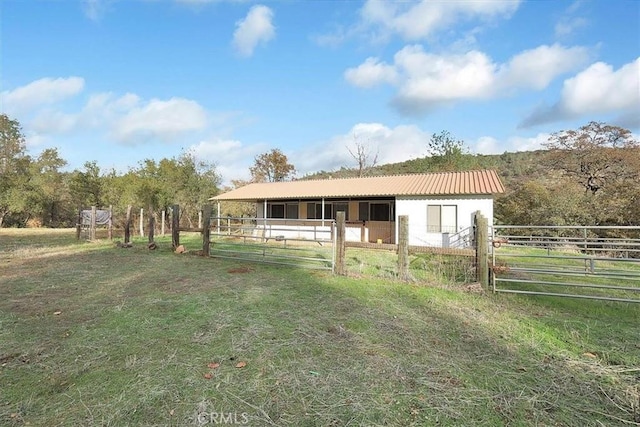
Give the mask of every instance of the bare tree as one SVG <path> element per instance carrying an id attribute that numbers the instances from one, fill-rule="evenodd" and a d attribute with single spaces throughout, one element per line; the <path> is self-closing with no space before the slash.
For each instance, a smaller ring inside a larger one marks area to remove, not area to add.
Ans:
<path id="1" fill-rule="evenodd" d="M 355 159 L 358 165 L 358 177 L 362 177 L 367 175 L 373 167 L 377 166 L 379 152 L 377 150 L 374 156 L 371 151 L 369 146 L 357 140 L 358 139 L 354 136 L 355 151 L 347 146 L 347 149 L 352 157 Z"/>

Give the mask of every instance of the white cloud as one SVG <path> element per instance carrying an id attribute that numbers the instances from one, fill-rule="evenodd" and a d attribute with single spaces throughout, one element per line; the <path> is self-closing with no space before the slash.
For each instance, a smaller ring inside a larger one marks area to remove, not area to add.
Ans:
<path id="1" fill-rule="evenodd" d="M 540 133 L 532 137 L 519 137 L 521 136 L 510 137 L 507 142 L 506 147 L 507 151 L 530 151 L 543 149 L 543 144 L 547 142 L 551 134 L 545 133 Z"/>
<path id="2" fill-rule="evenodd" d="M 572 70 L 583 63 L 588 55 L 586 49 L 579 47 L 565 48 L 559 45 L 543 46 L 515 55 L 511 60 L 504 64 L 496 64 L 485 53 L 475 50 L 462 54 L 436 54 L 425 52 L 421 45 L 411 45 L 403 48 L 395 54 L 393 64 L 388 64 L 376 58 L 369 58 L 360 66 L 345 70 L 345 79 L 354 86 L 369 87 L 381 84 L 392 84 L 398 87 L 397 94 L 393 102 L 399 110 L 408 114 L 422 113 L 443 104 L 465 99 L 485 99 L 504 95 L 516 89 L 528 88 L 543 89 L 557 76 Z"/>
<path id="3" fill-rule="evenodd" d="M 197 159 L 215 163 L 217 172 L 221 177 L 224 185 L 230 186 L 232 180 L 250 180 L 250 174 L 249 168 L 253 163 L 255 156 L 269 150 L 267 144 L 257 144 L 247 145 L 238 140 L 218 139 L 205 140 L 189 147 L 189 150 Z"/>
<path id="4" fill-rule="evenodd" d="M 266 43 L 275 37 L 275 27 L 272 22 L 273 18 L 273 12 L 269 7 L 262 5 L 255 5 L 249 11 L 246 17 L 236 23 L 236 28 L 233 38 L 233 46 L 241 56 L 248 57 L 252 55 L 256 46 L 260 43 Z"/>
<path id="5" fill-rule="evenodd" d="M 565 38 L 573 34 L 580 29 L 585 28 L 589 25 L 589 21 L 585 18 L 581 16 L 576 16 L 583 3 L 583 0 L 577 0 L 572 3 L 564 12 L 562 16 L 558 20 L 554 28 L 556 38 Z"/>
<path id="6" fill-rule="evenodd" d="M 127 93 L 119 97 L 111 93 L 97 93 L 89 95 L 83 107 L 72 110 L 73 103 L 64 102 L 81 92 L 84 86 L 84 79 L 77 77 L 68 78 L 44 78 L 15 89 L 1 93 L 3 104 L 9 114 L 17 114 L 25 129 L 34 139 L 59 134 L 69 134 L 87 131 L 103 132 L 118 142 L 129 143 L 145 142 L 150 139 L 166 141 L 174 141 L 184 134 L 204 130 L 209 124 L 209 115 L 200 104 L 192 100 L 174 97 L 167 100 L 153 99 L 145 102 L 137 94 Z"/>
<path id="7" fill-rule="evenodd" d="M 597 114 L 616 114 L 620 116 L 620 121 L 627 121 L 631 117 L 636 116 L 636 126 L 640 112 L 640 57 L 615 71 L 611 65 L 601 62 L 594 63 L 586 69 L 575 76 L 564 81 L 563 87 L 559 101 L 554 105 L 540 107 L 524 120 L 521 126 L 530 126 L 539 124 Z"/>
<path id="8" fill-rule="evenodd" d="M 574 47 L 566 48 L 554 43 L 552 46 L 544 45 L 538 47 L 534 49 L 524 51 L 512 57 L 508 63 L 503 66 L 498 77 L 504 86 L 519 86 L 528 87 L 538 90 L 545 88 L 557 75 L 575 70 L 577 65 L 585 63 L 589 56 L 587 48 L 581 47 Z"/>
<path id="9" fill-rule="evenodd" d="M 486 20 L 498 17 L 510 17 L 517 9 L 521 1 L 484 1 L 480 0 L 458 1 L 435 1 L 423 0 L 416 2 L 390 2 L 386 0 L 368 0 L 360 11 L 362 26 L 368 29 L 372 27 L 380 33 L 378 37 L 388 34 L 398 34 L 405 40 L 414 41 L 426 38 L 436 32 L 444 30 L 456 23 L 463 20 Z"/>
<path id="10" fill-rule="evenodd" d="M 16 115 L 29 112 L 35 108 L 40 106 L 53 104 L 74 96 L 80 93 L 84 88 L 84 78 L 72 76 L 67 78 L 43 78 L 9 91 L 3 91 L 0 95 L 2 108 L 8 112 Z"/>
<path id="11" fill-rule="evenodd" d="M 133 143 L 150 138 L 155 138 L 168 141 L 185 132 L 203 130 L 207 124 L 207 113 L 197 102 L 181 98 L 172 98 L 166 101 L 155 99 L 151 100 L 144 106 L 133 108 L 116 121 L 112 132 L 120 142 Z"/>
<path id="12" fill-rule="evenodd" d="M 394 83 L 397 77 L 397 73 L 394 66 L 382 63 L 376 58 L 368 58 L 364 63 L 355 68 L 349 69 L 345 72 L 345 79 L 350 83 L 355 86 L 366 88 L 374 86 L 381 83 Z"/>
<path id="13" fill-rule="evenodd" d="M 500 143 L 496 138 L 488 136 L 481 137 L 475 142 L 473 152 L 479 154 L 497 154 L 505 151 L 501 150 Z"/>
<path id="14" fill-rule="evenodd" d="M 310 145 L 305 149 L 292 153 L 291 158 L 300 175 L 315 172 L 322 170 L 329 171 L 338 169 L 342 167 L 356 167 L 356 162 L 349 152 L 349 148 L 353 151 L 355 147 L 355 141 L 365 145 L 373 155 L 378 154 L 378 164 L 395 163 L 425 155 L 427 142 L 431 136 L 416 126 L 407 126 L 403 125 L 391 128 L 379 123 L 360 123 L 353 126 L 347 133 L 333 137 L 329 140 Z"/>
<path id="15" fill-rule="evenodd" d="M 479 154 L 500 154 L 506 152 L 531 151 L 542 149 L 544 144 L 548 139 L 550 135 L 547 133 L 540 133 L 532 137 L 512 136 L 503 141 L 502 141 L 490 136 L 483 136 L 479 138 L 473 143 L 471 144 L 472 152 Z"/>

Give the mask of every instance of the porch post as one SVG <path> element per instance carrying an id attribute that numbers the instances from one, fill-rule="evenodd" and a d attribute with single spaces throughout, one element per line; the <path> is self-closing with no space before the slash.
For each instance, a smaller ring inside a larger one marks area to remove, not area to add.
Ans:
<path id="1" fill-rule="evenodd" d="M 263 213 L 263 242 L 266 242 L 267 228 L 267 199 L 264 200 Z"/>
<path id="2" fill-rule="evenodd" d="M 321 214 L 322 220 L 321 225 L 323 226 L 325 225 L 324 221 L 325 217 L 325 200 L 323 197 L 321 200 Z"/>

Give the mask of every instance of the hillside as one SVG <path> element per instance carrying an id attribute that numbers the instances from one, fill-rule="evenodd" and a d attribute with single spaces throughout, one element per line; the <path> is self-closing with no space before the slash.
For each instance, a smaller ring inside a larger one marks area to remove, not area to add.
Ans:
<path id="1" fill-rule="evenodd" d="M 546 157 L 548 153 L 545 149 L 536 151 L 510 152 L 494 155 L 476 155 L 470 154 L 462 155 L 456 165 L 455 170 L 493 169 L 497 170 L 506 188 L 508 193 L 520 184 L 533 179 L 545 176 L 553 177 L 554 171 L 547 165 L 548 161 Z M 378 165 L 370 169 L 366 175 L 370 176 L 434 172 L 438 172 L 443 170 L 441 165 L 434 161 L 433 157 L 423 157 L 402 162 Z M 336 171 L 323 171 L 303 177 L 302 179 L 321 179 L 331 177 L 335 178 L 356 176 L 357 168 L 343 168 Z"/>
<path id="2" fill-rule="evenodd" d="M 443 156 L 425 157 L 402 162 L 375 166 L 367 171 L 367 176 L 483 169 L 496 169 L 507 191 L 495 197 L 494 218 L 497 223 L 520 225 L 587 225 L 632 226 L 640 224 L 640 147 L 618 148 L 611 147 L 594 150 L 553 151 L 543 150 L 505 153 L 497 155 L 460 154 L 448 159 Z M 338 171 L 322 172 L 307 176 L 302 179 L 315 179 L 357 176 L 357 169 L 342 168 Z M 591 180 L 597 180 L 598 186 L 590 186 Z M 558 155 L 566 155 L 562 160 Z"/>

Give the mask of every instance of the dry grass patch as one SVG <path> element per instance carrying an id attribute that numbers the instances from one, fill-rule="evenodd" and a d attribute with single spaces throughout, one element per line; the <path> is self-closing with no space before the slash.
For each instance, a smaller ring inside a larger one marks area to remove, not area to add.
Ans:
<path id="1" fill-rule="evenodd" d="M 0 299 L 0 425 L 18 426 L 87 425 L 120 426 L 168 426 L 197 425 L 216 416 L 253 426 L 440 425 L 637 425 L 640 353 L 637 306 L 549 299 L 530 299 L 480 293 L 449 282 L 446 288 L 397 283 L 391 280 L 335 277 L 327 273 L 173 254 L 168 239 L 158 238 L 158 249 L 150 252 L 143 241 L 134 241 L 134 248 L 122 249 L 108 243 L 79 243 L 58 234 L 23 235 L 0 230 L 1 254 Z M 57 254 L 50 257 L 29 256 L 24 246 Z M 183 239 L 188 249 L 198 248 L 198 236 Z"/>

